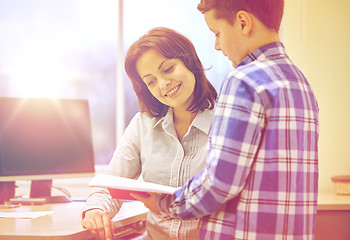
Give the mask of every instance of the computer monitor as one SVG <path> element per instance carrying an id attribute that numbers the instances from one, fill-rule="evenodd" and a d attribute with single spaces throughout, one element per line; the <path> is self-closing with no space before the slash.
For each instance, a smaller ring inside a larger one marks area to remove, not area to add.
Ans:
<path id="1" fill-rule="evenodd" d="M 30 197 L 50 198 L 52 179 L 57 178 L 65 178 L 91 176 L 94 174 L 94 157 L 90 116 L 88 102 L 87 100 L 75 99 L 19 98 L 0 97 L 0 183 L 5 184 L 12 187 L 14 182 L 18 180 L 31 180 L 31 186 Z M 14 192 L 12 188 L 3 191 Z"/>

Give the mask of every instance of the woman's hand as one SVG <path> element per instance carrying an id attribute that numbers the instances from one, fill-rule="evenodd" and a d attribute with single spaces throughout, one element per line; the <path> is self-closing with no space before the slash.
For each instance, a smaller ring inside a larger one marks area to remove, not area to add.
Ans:
<path id="1" fill-rule="evenodd" d="M 104 211 L 100 209 L 92 209 L 85 212 L 85 216 L 82 222 L 83 227 L 85 227 L 88 231 L 94 235 L 96 239 L 105 240 L 112 240 L 113 234 L 113 228 L 112 221 L 107 212 Z"/>

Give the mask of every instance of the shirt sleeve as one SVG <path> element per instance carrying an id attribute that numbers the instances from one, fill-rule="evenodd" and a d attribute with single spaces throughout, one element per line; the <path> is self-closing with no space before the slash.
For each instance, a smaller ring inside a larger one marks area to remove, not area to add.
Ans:
<path id="1" fill-rule="evenodd" d="M 141 114 L 137 113 L 123 133 L 122 141 L 119 143 L 107 168 L 107 172 L 108 174 L 122 177 L 133 178 L 135 179 L 139 177 L 141 172 L 140 149 L 140 130 Z M 117 200 L 112 198 L 107 189 L 101 188 L 94 188 L 87 201 L 82 211 L 82 217 L 84 217 L 84 214 L 87 210 L 96 209 L 96 208 L 101 209 L 107 212 L 111 218 L 120 210 L 123 200 Z"/>
<path id="2" fill-rule="evenodd" d="M 209 148 L 207 154 L 207 160 L 206 169 L 197 176 L 192 178 L 180 189 L 171 196 L 162 196 L 158 202 L 159 207 L 163 215 L 183 219 L 198 217 L 202 217 L 216 211 L 227 201 L 238 196 L 246 183 L 250 173 L 263 135 L 265 118 L 263 105 L 260 100 L 259 95 L 254 87 L 243 81 L 230 76 L 223 84 L 222 89 L 216 104 L 214 114 L 214 118 L 209 140 Z"/>

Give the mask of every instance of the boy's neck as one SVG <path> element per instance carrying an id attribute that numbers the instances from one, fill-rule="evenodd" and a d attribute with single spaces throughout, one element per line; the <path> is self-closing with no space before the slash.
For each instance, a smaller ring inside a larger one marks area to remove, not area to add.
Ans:
<path id="1" fill-rule="evenodd" d="M 279 34 L 275 30 L 269 29 L 259 21 L 255 21 L 255 25 L 254 29 L 251 34 L 250 39 L 251 44 L 250 45 L 250 49 L 249 54 L 255 50 L 261 47 L 270 43 L 276 42 L 280 42 Z"/>

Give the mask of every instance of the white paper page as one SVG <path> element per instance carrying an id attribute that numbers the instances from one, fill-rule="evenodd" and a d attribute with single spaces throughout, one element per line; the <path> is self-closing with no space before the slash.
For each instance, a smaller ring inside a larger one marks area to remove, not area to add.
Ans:
<path id="1" fill-rule="evenodd" d="M 152 183 L 126 178 L 113 176 L 104 174 L 99 174 L 93 178 L 89 184 L 89 186 L 94 186 L 105 187 L 121 189 L 130 190 L 149 192 L 156 192 L 161 193 L 172 194 L 178 189 L 173 187 Z"/>
<path id="2" fill-rule="evenodd" d="M 43 216 L 49 215 L 54 213 L 54 211 L 31 211 L 29 212 L 0 212 L 0 218 L 8 218 L 25 219 L 32 219 L 37 218 Z"/>

